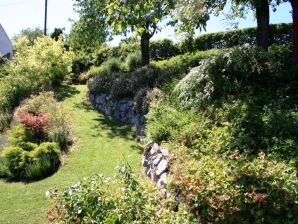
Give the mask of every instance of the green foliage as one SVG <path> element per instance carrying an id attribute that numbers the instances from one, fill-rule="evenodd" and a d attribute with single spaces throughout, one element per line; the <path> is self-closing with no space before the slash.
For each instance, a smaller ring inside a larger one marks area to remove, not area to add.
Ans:
<path id="1" fill-rule="evenodd" d="M 9 126 L 10 123 L 12 118 L 11 114 L 8 113 L 8 112 L 2 111 L 4 112 L 0 112 L 0 131 L 2 131 Z"/>
<path id="2" fill-rule="evenodd" d="M 89 19 L 88 16 L 81 16 L 78 21 L 74 22 L 67 41 L 67 44 L 75 51 L 91 52 L 100 47 L 102 43 L 106 40 L 108 33 L 106 29 L 101 27 L 106 25 L 104 18 L 97 17 L 96 19 Z M 91 12 L 89 10 L 89 12 L 92 16 L 94 18 L 96 17 L 96 13 L 95 11 Z"/>
<path id="3" fill-rule="evenodd" d="M 58 169 L 60 162 L 60 149 L 58 145 L 58 144 L 50 142 L 44 142 L 37 147 L 32 151 L 29 154 L 30 160 L 29 164 L 26 165 L 26 168 L 24 172 L 24 176 L 26 179 L 35 180 L 43 177 L 47 177 L 49 175 L 53 173 Z"/>
<path id="4" fill-rule="evenodd" d="M 7 171 L 9 171 L 4 175 L 7 177 L 16 178 L 20 178 L 24 169 L 25 165 L 24 158 L 25 160 L 25 152 L 22 148 L 12 146 L 14 147 L 7 147 L 7 148 L 3 150 L 1 157 L 2 157 L 5 159 L 5 163 L 1 164 L 3 166 L 7 168 L 0 168 Z"/>
<path id="5" fill-rule="evenodd" d="M 134 99 L 135 104 L 133 108 L 134 111 L 138 114 L 144 115 L 148 113 L 150 109 L 151 104 L 160 102 L 164 100 L 165 96 L 163 92 L 160 89 L 156 88 L 152 89 L 144 88 L 140 90 L 139 90 L 136 95 Z"/>
<path id="6" fill-rule="evenodd" d="M 29 40 L 29 45 L 31 45 L 32 46 L 37 39 L 42 37 L 44 36 L 43 31 L 43 30 L 37 27 L 38 28 L 29 28 L 21 30 L 21 32 L 13 37 L 14 42 L 15 41 L 18 41 L 18 39 L 25 37 Z"/>
<path id="7" fill-rule="evenodd" d="M 185 111 L 180 111 L 166 104 L 161 103 L 153 105 L 147 116 L 147 131 L 150 135 L 150 139 L 156 142 L 171 141 L 183 142 L 186 144 L 192 139 L 201 124 L 199 124 L 199 116 L 195 112 L 191 110 Z"/>
<path id="8" fill-rule="evenodd" d="M 35 148 L 32 148 L 30 152 L 20 147 L 12 146 L 5 148 L 1 156 L 1 160 L 5 162 L 0 163 L 0 170 L 3 170 L 2 176 L 8 178 L 15 180 L 21 179 L 30 180 L 34 180 L 42 178 L 47 176 L 51 174 L 56 171 L 60 163 L 60 150 L 59 146 L 55 143 L 45 142 L 38 146 L 33 144 L 30 146 L 35 146 Z"/>
<path id="9" fill-rule="evenodd" d="M 36 96 L 32 96 L 32 97 L 22 102 L 20 106 L 16 110 L 15 114 L 20 114 L 24 113 L 33 114 L 42 113 L 46 114 L 47 118 L 47 126 L 45 131 L 47 140 L 58 143 L 63 150 L 72 142 L 71 124 L 69 116 L 66 113 L 61 103 L 56 101 L 52 92 L 44 92 Z M 22 132 L 20 137 L 25 136 Z M 26 141 L 24 138 L 22 141 Z"/>
<path id="10" fill-rule="evenodd" d="M 90 68 L 91 64 L 91 60 L 86 54 L 82 53 L 76 53 L 72 61 L 72 72 L 70 78 L 72 83 L 76 83 L 74 84 L 81 83 L 86 83 L 87 80 L 82 79 L 82 75 Z"/>
<path id="11" fill-rule="evenodd" d="M 33 46 L 29 46 L 29 41 L 25 38 L 20 38 L 16 44 L 16 48 L 17 52 L 15 56 L 14 60 L 10 61 L 5 64 L 5 70 L 8 75 L 0 79 L 0 109 L 1 113 L 6 111 L 11 112 L 20 101 L 31 94 L 39 90 L 42 86 L 56 85 L 60 83 L 68 74 L 70 70 L 71 60 L 71 53 L 65 51 L 62 40 L 55 41 L 48 37 L 38 38 L 35 42 Z"/>
<path id="12" fill-rule="evenodd" d="M 256 45 L 256 28 L 247 28 L 245 29 L 238 29 L 234 31 L 221 32 L 205 34 L 199 36 L 194 39 L 191 44 L 191 48 L 202 51 L 217 48 L 217 49 L 226 48 L 230 48 L 236 46 L 240 46 L 244 44 Z M 275 24 L 270 26 L 270 34 L 269 45 L 278 44 L 276 45 L 286 44 L 290 44 L 292 41 L 292 24 Z"/>
<path id="13" fill-rule="evenodd" d="M 180 50 L 178 46 L 174 44 L 172 40 L 166 39 L 161 39 L 163 40 L 153 41 L 150 44 L 150 58 L 153 60 L 163 60 L 168 59 L 172 57 L 180 54 Z"/>
<path id="14" fill-rule="evenodd" d="M 51 33 L 51 38 L 52 38 L 57 41 L 58 39 L 62 37 L 63 39 L 63 34 L 64 28 L 55 28 L 52 34 Z"/>
<path id="15" fill-rule="evenodd" d="M 133 72 L 118 73 L 114 73 L 104 72 L 99 75 L 88 81 L 88 88 L 91 93 L 104 93 L 108 94 L 114 98 L 119 99 L 127 97 L 134 97 L 139 90 L 143 88 L 152 88 L 160 83 L 164 82 L 164 78 L 165 80 L 169 74 L 165 72 L 161 75 L 161 70 L 154 66 L 149 65 L 138 69 Z"/>
<path id="16" fill-rule="evenodd" d="M 252 221 L 262 223 L 294 223 L 297 217 L 296 211 L 297 207 L 297 185 L 298 187 L 297 172 L 293 166 L 282 162 L 278 162 L 274 161 L 262 154 L 250 161 L 246 156 L 237 154 L 230 155 L 230 157 L 223 157 L 218 154 L 214 154 L 206 156 L 201 156 L 196 160 L 186 148 L 180 148 L 175 152 L 177 160 L 172 168 L 174 174 L 172 179 L 171 188 L 180 190 L 180 199 L 185 201 L 192 213 L 203 223 L 207 222 L 218 223 L 249 223 Z M 189 162 L 185 163 L 186 159 Z"/>
<path id="17" fill-rule="evenodd" d="M 129 71 L 133 71 L 141 67 L 142 67 L 142 63 L 141 54 L 140 52 L 135 52 L 130 54 L 129 54 L 126 59 L 126 63 Z"/>
<path id="18" fill-rule="evenodd" d="M 102 68 L 110 74 L 120 72 L 122 69 L 122 63 L 120 59 L 116 58 L 111 58 L 107 61 L 103 64 L 104 68 Z"/>
<path id="19" fill-rule="evenodd" d="M 187 54 L 175 57 L 168 60 L 161 61 L 152 63 L 154 65 L 151 65 L 139 68 L 131 72 L 126 72 L 123 65 L 120 72 L 110 72 L 106 67 L 105 63 L 98 68 L 91 69 L 89 74 L 87 75 L 91 77 L 98 73 L 95 77 L 90 79 L 88 82 L 88 88 L 91 93 L 105 93 L 110 95 L 115 98 L 133 97 L 142 89 L 147 88 L 160 87 L 174 79 L 180 78 L 182 75 L 188 71 L 190 67 L 198 65 L 201 60 L 206 57 L 215 54 L 218 50 L 213 50 L 205 52 L 198 52 L 195 54 Z"/>
<path id="20" fill-rule="evenodd" d="M 209 58 L 202 62 L 200 66 L 195 68 L 177 85 L 176 90 L 179 99 L 183 108 L 203 108 L 211 102 L 231 96 L 236 97 L 243 93 L 247 95 L 253 95 L 258 94 L 261 88 L 268 83 L 268 78 L 270 81 L 270 75 L 274 68 L 272 68 L 273 62 L 269 54 L 258 48 L 245 45 L 245 46 L 233 49 L 227 53 L 222 53 Z"/>
<path id="21" fill-rule="evenodd" d="M 195 219 L 182 208 L 177 212 L 174 212 L 171 207 L 171 203 L 166 200 L 162 200 L 153 189 L 147 187 L 145 188 L 138 182 L 128 166 L 119 167 L 118 175 L 111 180 L 99 175 L 94 176 L 90 178 L 86 178 L 62 192 L 53 191 L 52 196 L 56 201 L 57 205 L 54 213 L 56 217 L 55 221 L 62 223 L 149 223 L 195 223 Z M 115 193 L 109 189 L 116 183 L 119 187 Z"/>

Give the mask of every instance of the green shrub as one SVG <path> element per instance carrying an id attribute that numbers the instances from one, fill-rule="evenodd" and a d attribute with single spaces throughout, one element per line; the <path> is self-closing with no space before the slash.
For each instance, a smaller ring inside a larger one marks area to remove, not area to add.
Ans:
<path id="1" fill-rule="evenodd" d="M 66 51 L 64 48 L 62 40 L 55 41 L 49 37 L 38 38 L 35 42 L 33 46 L 30 46 L 28 41 L 25 37 L 19 39 L 16 43 L 16 49 L 17 53 L 15 56 L 14 60 L 7 62 L 4 67 L 6 76 L 0 79 L 0 109 L 1 113 L 6 112 L 11 112 L 19 103 L 23 99 L 27 97 L 31 94 L 39 91 L 41 87 L 56 85 L 60 84 L 66 77 L 69 74 L 71 65 L 71 53 Z"/>
<path id="2" fill-rule="evenodd" d="M 161 40 L 155 41 L 151 41 L 150 44 L 150 58 L 153 60 L 164 60 L 180 54 L 180 51 L 177 45 L 174 44 L 172 40 L 167 39 L 163 39 Z"/>
<path id="3" fill-rule="evenodd" d="M 246 44 L 256 45 L 256 28 L 248 28 L 244 29 L 240 29 L 233 31 L 221 32 L 205 34 L 201 35 L 194 39 L 193 43 L 193 47 L 197 50 L 203 51 L 216 48 L 219 49 L 225 48 L 229 48 Z M 269 43 L 270 45 L 277 44 L 290 44 L 292 41 L 292 24 L 277 24 L 275 25 L 270 25 L 270 38 Z"/>
<path id="4" fill-rule="evenodd" d="M 22 102 L 20 106 L 16 110 L 15 115 L 24 113 L 33 114 L 43 113 L 47 115 L 47 126 L 45 131 L 47 140 L 59 143 L 60 147 L 64 149 L 68 146 L 72 139 L 71 126 L 70 119 L 66 113 L 61 103 L 56 101 L 52 92 L 44 92 L 36 96 L 32 96 L 28 99 Z M 32 136 L 31 139 L 32 142 Z"/>
<path id="5" fill-rule="evenodd" d="M 121 60 L 117 58 L 111 58 L 105 62 L 104 63 L 103 65 L 105 70 L 109 73 L 111 74 L 112 73 L 116 73 L 121 71 L 123 66 Z"/>
<path id="6" fill-rule="evenodd" d="M 33 143 L 28 142 L 25 144 L 31 147 L 29 152 L 29 147 L 25 149 L 18 147 L 14 146 L 10 146 L 4 149 L 0 157 L 0 176 L 3 177 L 15 180 L 23 179 L 24 180 L 35 180 L 46 177 L 51 174 L 55 172 L 58 168 L 60 163 L 60 149 L 58 144 L 50 142 L 45 142 L 39 145 L 39 146 Z"/>
<path id="7" fill-rule="evenodd" d="M 53 173 L 58 169 L 60 162 L 60 149 L 57 143 L 45 142 L 29 153 L 31 160 L 27 165 L 26 163 L 26 167 L 24 171 L 24 176 L 25 178 L 30 180 L 34 180 L 45 177 Z"/>
<path id="8" fill-rule="evenodd" d="M 247 45 L 232 50 L 228 53 L 222 53 L 204 60 L 199 67 L 194 68 L 185 78 L 180 81 L 175 90 L 183 108 L 203 108 L 212 102 L 214 103 L 216 100 L 225 99 L 229 97 L 239 97 L 242 93 L 246 95 L 256 95 L 266 87 L 269 83 L 272 70 L 273 62 L 269 54 L 256 47 L 252 47 Z"/>
<path id="9" fill-rule="evenodd" d="M 5 158 L 6 162 L 3 164 L 2 165 L 7 168 L 1 168 L 3 169 L 7 171 L 8 172 L 4 175 L 7 177 L 15 179 L 21 177 L 25 166 L 25 152 L 22 148 L 18 147 L 8 147 L 3 150 L 1 157 Z"/>
<path id="10" fill-rule="evenodd" d="M 104 70 L 103 66 L 95 67 L 97 66 L 93 66 L 87 71 L 86 75 L 87 77 L 87 81 L 89 78 L 93 78 L 97 76 L 98 75 L 102 74 L 104 71 Z"/>
<path id="11" fill-rule="evenodd" d="M 152 89 L 144 88 L 137 92 L 137 94 L 134 99 L 135 104 L 133 108 L 133 109 L 135 113 L 144 115 L 148 113 L 151 105 L 153 103 L 157 103 L 161 101 L 165 98 L 165 96 L 163 92 L 157 88 Z"/>
<path id="12" fill-rule="evenodd" d="M 171 184 L 171 188 L 180 191 L 179 198 L 187 204 L 191 212 L 203 223 L 209 222 L 214 223 L 249 223 L 253 222 L 260 223 L 294 223 L 297 217 L 297 192 L 296 190 L 298 186 L 297 173 L 294 167 L 288 164 L 274 161 L 260 154 L 258 158 L 251 160 L 243 155 L 235 154 L 228 157 L 223 157 L 219 154 L 214 154 L 210 156 L 200 156 L 197 161 L 184 149 L 178 149 L 175 164 L 172 166 L 173 176 Z"/>
<path id="13" fill-rule="evenodd" d="M 80 53 L 82 54 L 78 54 L 73 58 L 72 63 L 72 74 L 71 79 L 72 83 L 81 83 L 82 80 L 79 79 L 80 75 L 85 72 L 90 68 L 91 64 L 90 60 L 87 56 L 87 55 Z"/>
<path id="14" fill-rule="evenodd" d="M 15 146 L 20 147 L 24 150 L 27 151 L 31 151 L 30 149 L 32 148 L 30 144 L 28 145 L 27 143 L 31 141 L 33 141 L 33 134 L 22 125 L 15 125 L 11 127 L 11 128 L 8 132 L 8 144 L 12 146 Z"/>
<path id="15" fill-rule="evenodd" d="M 2 131 L 9 126 L 10 123 L 12 118 L 11 114 L 8 113 L 8 112 L 2 111 L 4 112 L 0 112 L 0 132 Z"/>
<path id="16" fill-rule="evenodd" d="M 99 72 L 98 75 L 90 79 L 87 84 L 90 93 L 105 93 L 110 95 L 115 98 L 135 97 L 138 91 L 144 88 L 148 88 L 161 87 L 175 79 L 178 79 L 182 77 L 184 73 L 188 71 L 190 67 L 200 64 L 199 63 L 202 59 L 219 52 L 216 50 L 205 52 L 198 52 L 192 55 L 188 54 L 180 56 L 175 57 L 165 61 L 153 62 L 152 65 L 145 66 L 131 72 L 126 72 L 123 69 L 122 72 L 117 72 L 111 73 L 104 69 L 104 65 L 100 66 L 102 67 L 95 70 Z"/>
<path id="17" fill-rule="evenodd" d="M 142 65 L 141 52 L 135 52 L 133 53 L 128 55 L 126 59 L 126 63 L 128 67 L 129 72 L 130 71 L 133 71 L 141 67 Z"/>
<path id="18" fill-rule="evenodd" d="M 173 141 L 182 142 L 188 144 L 194 137 L 199 128 L 202 123 L 198 122 L 202 118 L 192 110 L 184 111 L 180 111 L 168 105 L 163 103 L 153 104 L 147 116 L 147 124 L 146 129 L 149 134 L 151 139 L 156 142 L 162 142 Z"/>
<path id="19" fill-rule="evenodd" d="M 102 177 L 102 175 L 97 175 L 90 178 L 86 178 L 62 192 L 52 191 L 51 196 L 55 199 L 57 204 L 53 212 L 54 222 L 63 223 L 147 223 L 151 224 L 160 223 L 196 223 L 192 216 L 186 212 L 183 206 L 176 212 L 173 210 L 172 201 L 162 199 L 152 187 L 143 187 L 135 178 L 129 167 L 120 167 L 117 177 L 110 180 Z M 116 191 L 110 190 L 111 184 L 114 185 L 116 183 L 118 187 Z"/>

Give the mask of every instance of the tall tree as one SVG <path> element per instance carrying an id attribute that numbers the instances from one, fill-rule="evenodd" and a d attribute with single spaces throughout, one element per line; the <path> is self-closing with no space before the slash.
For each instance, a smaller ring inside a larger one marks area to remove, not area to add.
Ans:
<path id="1" fill-rule="evenodd" d="M 125 34 L 133 32 L 140 37 L 141 50 L 142 54 L 142 64 L 146 65 L 150 63 L 150 40 L 158 29 L 159 23 L 170 14 L 174 6 L 174 0 L 120 0 L 76 0 L 77 2 L 76 7 L 81 16 L 89 18 L 90 21 L 98 20 L 98 18 L 106 20 L 103 25 L 105 29 L 109 30 L 113 35 L 118 34 Z"/>
<path id="2" fill-rule="evenodd" d="M 290 0 L 292 6 L 293 12 L 293 46 L 294 50 L 293 55 L 294 59 L 298 59 L 298 1 L 296 0 Z"/>

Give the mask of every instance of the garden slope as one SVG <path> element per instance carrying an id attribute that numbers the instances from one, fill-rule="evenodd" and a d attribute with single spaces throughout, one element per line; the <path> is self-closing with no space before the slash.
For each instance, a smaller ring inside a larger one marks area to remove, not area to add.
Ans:
<path id="1" fill-rule="evenodd" d="M 53 176 L 37 182 L 28 184 L 20 183 L 7 183 L 0 179 L 0 224 L 21 224 L 42 223 L 46 222 L 45 216 L 46 212 L 51 206 L 51 201 L 45 197 L 45 192 L 51 188 L 62 188 L 70 185 L 81 179 L 85 176 L 87 176 L 97 173 L 101 173 L 107 176 L 111 176 L 114 172 L 117 165 L 122 162 L 129 161 L 134 171 L 140 171 L 140 148 L 134 141 L 131 131 L 126 127 L 115 122 L 99 114 L 91 108 L 85 99 L 86 91 L 86 86 L 77 86 L 73 87 L 63 87 L 61 93 L 61 99 L 67 111 L 69 111 L 71 117 L 74 124 L 74 133 L 76 141 L 70 152 L 65 159 L 63 167 Z"/>

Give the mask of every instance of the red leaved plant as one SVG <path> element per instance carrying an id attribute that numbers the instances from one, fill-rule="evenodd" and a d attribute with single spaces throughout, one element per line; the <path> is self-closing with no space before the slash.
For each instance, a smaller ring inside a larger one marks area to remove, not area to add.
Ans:
<path id="1" fill-rule="evenodd" d="M 45 113 L 44 113 L 39 112 L 35 114 L 25 113 L 21 113 L 17 115 L 17 116 L 20 121 L 24 126 L 32 131 L 32 133 L 38 135 L 47 133 L 46 132 L 46 131 L 48 123 L 48 119 Z"/>

